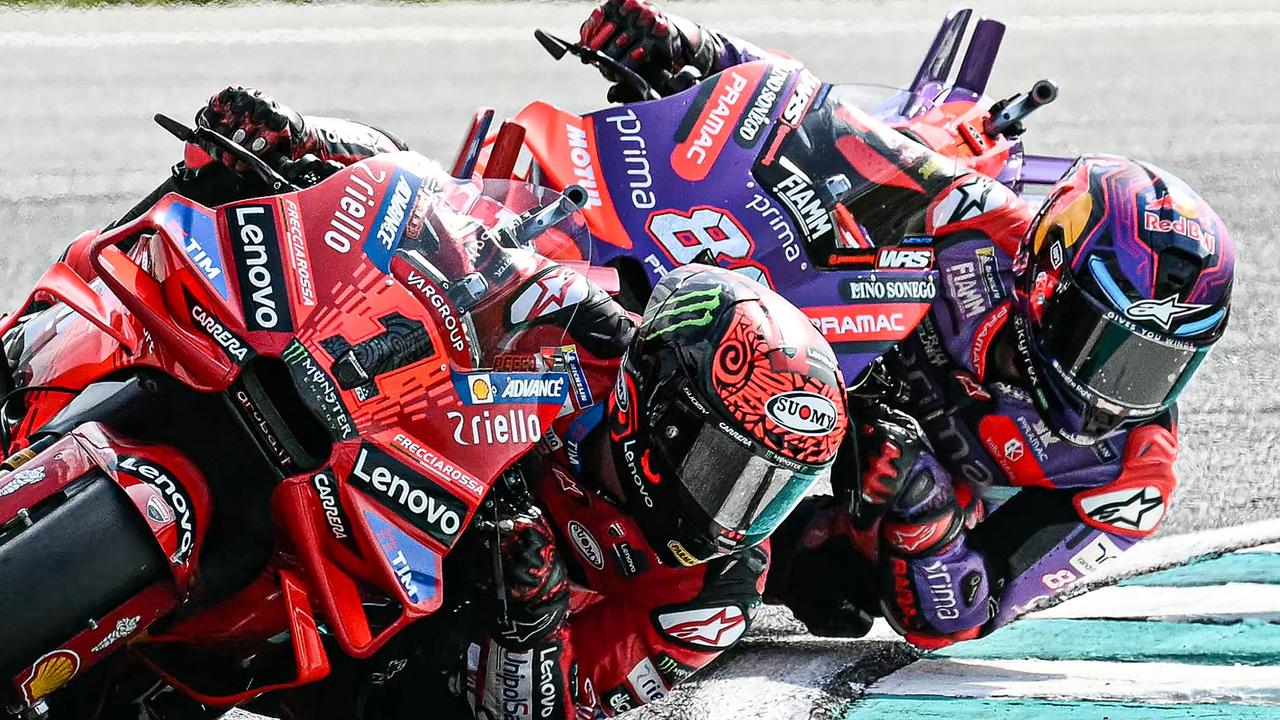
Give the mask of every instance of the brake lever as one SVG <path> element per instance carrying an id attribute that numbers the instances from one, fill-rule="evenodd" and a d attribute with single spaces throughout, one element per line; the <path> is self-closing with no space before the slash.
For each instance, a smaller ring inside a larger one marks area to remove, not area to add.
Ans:
<path id="1" fill-rule="evenodd" d="M 622 78 L 645 100 L 658 100 L 662 97 L 644 78 L 618 61 L 601 52 L 576 43 L 572 43 L 540 29 L 535 29 L 534 36 L 546 51 L 557 61 L 563 59 L 566 54 L 571 54 L 583 61 L 598 68 L 605 68 Z"/>
<path id="2" fill-rule="evenodd" d="M 157 112 L 152 119 L 162 128 L 181 141 L 195 144 L 207 149 L 213 147 L 229 154 L 247 166 L 269 186 L 273 194 L 289 190 L 298 190 L 303 189 L 285 178 L 264 160 L 228 138 L 207 127 L 201 126 L 191 128 L 180 122 Z"/>

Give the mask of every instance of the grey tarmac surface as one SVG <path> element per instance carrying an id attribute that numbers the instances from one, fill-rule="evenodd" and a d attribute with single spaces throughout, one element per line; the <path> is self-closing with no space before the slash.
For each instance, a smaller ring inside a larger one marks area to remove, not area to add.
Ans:
<path id="1" fill-rule="evenodd" d="M 229 84 L 257 85 L 305 113 L 352 117 L 394 130 L 418 150 L 448 161 L 475 106 L 490 104 L 506 115 L 539 98 L 582 112 L 602 106 L 606 84 L 584 66 L 553 63 L 530 37 L 535 26 L 571 35 L 591 6 L 583 3 L 443 3 L 434 5 L 274 5 L 221 8 L 117 8 L 89 11 L 0 11 L 0 151 L 0 307 L 12 309 L 38 274 L 78 232 L 115 218 L 162 179 L 181 148 L 148 119 L 157 111 L 187 120 L 210 94 Z M 1039 77 L 1052 77 L 1062 87 L 1059 101 L 1030 121 L 1029 151 L 1070 154 L 1087 151 L 1130 154 L 1176 171 L 1212 202 L 1231 228 L 1240 254 L 1232 327 L 1183 399 L 1181 487 L 1165 533 L 1223 526 L 1280 515 L 1280 371 L 1273 351 L 1280 337 L 1280 149 L 1274 139 L 1280 131 L 1280 11 L 1266 0 L 1036 3 L 995 0 L 978 8 L 1010 25 L 991 85 L 993 96 L 1023 90 Z M 679 13 L 798 56 L 828 81 L 907 83 L 950 1 L 857 3 L 752 1 L 672 4 Z M 703 683 L 722 682 L 720 693 L 689 693 L 653 712 L 665 717 L 700 717 L 700 707 L 734 696 L 748 715 L 753 704 L 794 707 L 796 716 L 826 717 L 831 699 L 855 691 L 859 677 L 905 662 L 898 643 L 868 648 L 787 636 L 785 618 L 776 618 L 771 648 L 744 654 Z M 784 668 L 796 675 L 797 692 L 764 698 L 752 679 Z M 829 678 L 820 692 L 802 689 L 824 671 Z"/>

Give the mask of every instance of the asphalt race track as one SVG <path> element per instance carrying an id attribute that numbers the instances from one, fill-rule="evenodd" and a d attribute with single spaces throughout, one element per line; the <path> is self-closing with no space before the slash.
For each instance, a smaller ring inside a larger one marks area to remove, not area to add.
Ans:
<path id="1" fill-rule="evenodd" d="M 0 150 L 0 307 L 10 311 L 41 271 L 79 231 L 113 220 L 160 181 L 180 154 L 179 144 L 149 121 L 155 111 L 187 120 L 209 95 L 231 83 L 262 87 L 304 113 L 352 117 L 390 129 L 430 156 L 450 160 L 474 107 L 488 104 L 509 115 L 534 98 L 582 111 L 602 106 L 606 84 L 584 66 L 554 63 L 531 38 L 536 26 L 571 36 L 591 5 L 584 3 L 445 3 L 430 5 L 277 5 L 222 8 L 123 8 L 87 11 L 0 11 Z M 989 91 L 998 96 L 1024 90 L 1041 77 L 1053 78 L 1062 89 L 1057 102 L 1028 121 L 1027 150 L 1065 155 L 1091 151 L 1134 155 L 1178 173 L 1212 202 L 1231 230 L 1240 255 L 1231 328 L 1182 402 L 1180 488 L 1165 534 L 1229 526 L 1280 516 L 1280 374 L 1273 350 L 1280 338 L 1280 149 L 1275 141 L 1280 125 L 1280 11 L 1265 0 L 1033 3 L 999 0 L 980 4 L 979 10 L 1010 25 Z M 752 1 L 679 4 L 677 12 L 796 55 L 829 81 L 907 83 L 950 1 L 857 3 Z"/>

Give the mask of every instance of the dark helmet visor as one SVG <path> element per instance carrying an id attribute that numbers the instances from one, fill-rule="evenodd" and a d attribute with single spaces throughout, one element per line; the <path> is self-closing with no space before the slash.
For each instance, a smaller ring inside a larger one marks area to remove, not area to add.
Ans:
<path id="1" fill-rule="evenodd" d="M 1117 414 L 1132 415 L 1153 414 L 1171 405 L 1208 353 L 1209 348 L 1161 336 L 1116 315 L 1075 284 L 1059 287 L 1047 304 L 1035 339 L 1041 352 L 1056 373 L 1080 395 L 1097 397 L 1118 407 L 1105 409 Z"/>

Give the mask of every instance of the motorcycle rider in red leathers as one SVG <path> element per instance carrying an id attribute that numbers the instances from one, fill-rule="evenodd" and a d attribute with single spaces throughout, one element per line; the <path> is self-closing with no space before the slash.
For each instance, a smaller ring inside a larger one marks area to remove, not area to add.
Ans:
<path id="1" fill-rule="evenodd" d="M 543 452 L 510 470 L 491 493 L 491 510 L 450 557 L 476 570 L 483 600 L 456 617 L 480 618 L 479 629 L 467 637 L 463 694 L 476 717 L 556 717 L 613 715 L 659 698 L 741 638 L 761 601 L 769 559 L 768 537 L 817 482 L 827 481 L 845 426 L 844 384 L 829 345 L 796 307 L 743 275 L 714 267 L 693 266 L 672 272 L 656 287 L 641 318 L 629 313 L 581 273 L 537 255 L 514 253 L 453 235 L 448 227 L 433 227 L 415 247 L 449 278 L 461 278 L 493 263 L 511 264 L 510 281 L 488 289 L 467 308 L 486 347 L 503 347 L 503 354 L 487 360 L 499 371 L 562 369 L 572 377 L 572 402 L 540 441 Z M 386 133 L 353 122 L 301 116 L 258 91 L 230 87 L 213 97 L 196 119 L 260 155 L 283 154 L 287 169 L 323 177 L 329 169 L 405 146 Z M 346 711 L 339 671 L 316 696 L 304 690 L 284 706 L 295 717 L 401 716 L 416 693 L 388 688 L 393 675 L 414 676 L 394 657 L 383 671 L 356 670 L 357 710 Z M 200 170 L 191 156 L 172 178 L 119 222 L 130 220 L 166 192 L 177 191 L 211 206 L 261 191 L 246 174 L 224 172 L 236 164 L 232 157 L 215 158 Z M 87 236 L 68 248 L 67 261 L 90 278 L 83 254 Z M 418 643 L 435 644 L 434 629 L 419 634 Z"/>
<path id="2" fill-rule="evenodd" d="M 888 356 L 879 372 L 855 391 L 850 410 L 858 454 L 857 470 L 836 475 L 837 497 L 807 499 L 775 537 L 766 595 L 786 603 L 816 634 L 862 635 L 879 614 L 911 642 L 930 649 L 988 634 L 1037 600 L 1076 582 L 1155 530 L 1172 498 L 1177 447 L 1176 398 L 1227 325 L 1234 261 L 1232 241 L 1214 211 L 1180 179 L 1150 165 L 1110 156 L 1083 156 L 1060 179 L 1037 210 L 994 181 L 951 165 L 855 108 L 840 106 L 827 127 L 805 133 L 813 148 L 790 159 L 856 174 L 862 149 L 902 158 L 896 199 L 874 208 L 847 208 L 864 226 L 882 208 L 918 203 L 941 271 L 938 297 L 914 337 Z M 641 0 L 607 0 L 584 22 L 580 40 L 635 70 L 657 87 L 690 65 L 705 77 L 741 63 L 778 57 L 757 47 L 670 15 Z M 998 508 L 981 497 L 994 484 L 1020 489 Z M 629 87 L 619 83 L 609 97 L 631 101 Z"/>

